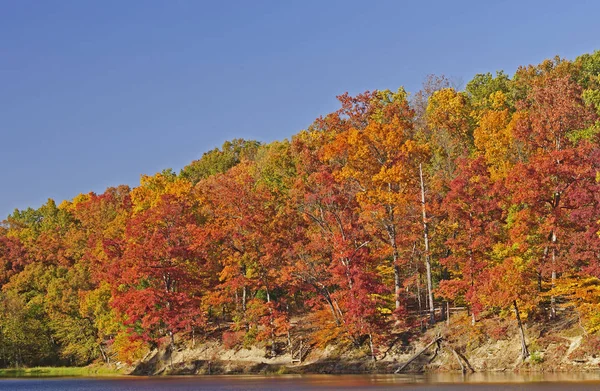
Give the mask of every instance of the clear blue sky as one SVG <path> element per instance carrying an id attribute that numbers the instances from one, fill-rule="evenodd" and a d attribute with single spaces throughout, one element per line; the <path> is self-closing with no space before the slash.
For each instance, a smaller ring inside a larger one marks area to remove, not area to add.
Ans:
<path id="1" fill-rule="evenodd" d="M 0 0 L 0 220 L 16 208 L 39 207 L 48 197 L 60 201 L 88 191 L 102 192 L 106 187 L 121 184 L 137 185 L 140 173 L 151 174 L 169 167 L 177 170 L 229 138 L 244 138 L 265 141 L 288 138 L 311 123 L 314 118 L 337 108 L 335 96 L 346 91 L 356 93 L 369 89 L 400 87 L 416 92 L 427 73 L 444 74 L 465 84 L 474 74 L 502 69 L 512 74 L 518 65 L 536 63 L 557 54 L 571 59 L 600 47 L 600 1 L 414 1 L 242 0 L 238 1 L 120 0 Z"/>

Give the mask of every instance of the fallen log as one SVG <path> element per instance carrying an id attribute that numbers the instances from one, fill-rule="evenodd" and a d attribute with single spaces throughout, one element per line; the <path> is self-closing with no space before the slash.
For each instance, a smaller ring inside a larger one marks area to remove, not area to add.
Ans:
<path id="1" fill-rule="evenodd" d="M 441 344 L 438 340 L 438 342 L 432 356 L 431 357 L 428 361 L 428 364 L 430 364 L 434 361 L 437 356 L 439 352 L 441 347 Z"/>
<path id="2" fill-rule="evenodd" d="M 450 345 L 446 343 L 447 344 L 443 344 L 448 347 L 452 352 L 461 369 L 461 370 L 464 375 L 467 371 L 467 369 L 472 373 L 476 372 L 475 371 L 470 364 L 466 357 L 457 351 Z"/>
<path id="3" fill-rule="evenodd" d="M 475 371 L 473 367 L 471 365 L 467 359 L 464 355 L 457 351 L 457 355 L 463 360 L 467 367 L 471 372 L 471 373 L 475 373 Z"/>
<path id="4" fill-rule="evenodd" d="M 440 336 L 437 336 L 437 337 L 412 357 L 394 372 L 397 373 L 401 373 L 404 368 L 405 368 L 419 357 L 429 349 L 432 345 L 437 344 L 444 339 Z"/>
<path id="5" fill-rule="evenodd" d="M 451 350 L 453 354 L 461 369 L 461 371 L 464 375 L 466 373 L 466 369 L 461 360 L 456 350 L 450 347 Z"/>

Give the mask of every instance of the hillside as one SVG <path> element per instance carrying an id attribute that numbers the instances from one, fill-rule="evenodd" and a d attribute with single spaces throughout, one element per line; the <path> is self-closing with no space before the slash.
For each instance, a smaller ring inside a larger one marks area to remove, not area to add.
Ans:
<path id="1" fill-rule="evenodd" d="M 141 373 L 165 373 L 165 360 L 183 366 L 179 372 L 228 372 L 235 362 L 271 365 L 278 371 L 362 371 L 375 365 L 388 372 L 439 334 L 442 338 L 438 355 L 425 365 L 431 370 L 449 370 L 466 361 L 476 370 L 550 369 L 557 370 L 596 368 L 600 320 L 600 61 L 599 51 L 570 60 L 557 58 L 521 68 L 512 76 L 502 73 L 477 75 L 459 92 L 442 76 L 430 76 L 421 90 L 411 95 L 402 88 L 339 96 L 340 110 L 321 116 L 290 140 L 267 143 L 237 139 L 205 154 L 178 173 L 168 170 L 141 178 L 139 187 L 111 187 L 101 194 L 81 194 L 58 204 L 53 199 L 37 209 L 16 210 L 0 225 L 0 367 L 141 363 Z M 282 367 L 299 349 L 301 340 L 303 366 Z M 454 313 L 449 326 L 445 325 L 445 313 Z M 424 356 L 415 361 L 416 370 L 423 367 Z"/>
<path id="2" fill-rule="evenodd" d="M 264 346 L 241 347 L 225 347 L 219 337 L 193 346 L 183 345 L 172 354 L 167 350 L 156 350 L 127 370 L 132 374 L 141 375 L 255 374 L 302 374 L 321 373 L 334 374 L 357 373 L 407 373 L 464 372 L 468 373 L 493 372 L 575 372 L 600 371 L 600 337 L 585 333 L 572 309 L 561 311 L 561 319 L 548 324 L 533 321 L 525 328 L 532 356 L 522 361 L 520 340 L 515 322 L 509 319 L 489 318 L 480 321 L 476 327 L 470 328 L 470 318 L 462 314 L 453 315 L 449 324 L 442 322 L 425 333 L 412 339 L 399 337 L 394 343 L 380 347 L 377 361 L 373 361 L 368 351 L 345 344 L 322 346 L 315 346 L 310 339 L 306 338 L 302 363 L 291 358 L 298 358 L 297 350 L 282 349 L 275 356 Z M 408 365 L 402 367 L 439 336 L 443 337 L 438 344 L 434 344 Z M 286 346 L 286 341 L 280 340 L 281 346 Z"/>

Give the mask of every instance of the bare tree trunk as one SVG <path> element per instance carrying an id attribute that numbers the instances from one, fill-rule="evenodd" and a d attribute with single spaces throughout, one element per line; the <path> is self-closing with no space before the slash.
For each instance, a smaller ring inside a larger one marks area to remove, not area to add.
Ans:
<path id="1" fill-rule="evenodd" d="M 372 334 L 370 333 L 368 334 L 369 338 L 369 343 L 372 359 L 375 363 L 376 359 L 373 342 L 372 338 Z"/>
<path id="2" fill-rule="evenodd" d="M 414 241 L 412 251 L 410 257 L 410 268 L 414 268 L 414 272 L 416 277 L 415 286 L 416 284 L 416 296 L 418 308 L 419 318 L 422 311 L 421 285 L 421 275 L 419 269 L 419 259 L 414 259 L 417 252 L 416 246 L 418 242 Z"/>
<path id="3" fill-rule="evenodd" d="M 450 348 L 453 354 L 461 369 L 461 371 L 464 375 L 466 373 L 466 369 L 456 350 L 452 348 Z"/>
<path id="4" fill-rule="evenodd" d="M 333 300 L 330 295 L 329 292 L 326 287 L 319 287 L 313 284 L 313 285 L 321 294 L 325 300 L 328 304 L 332 314 L 332 316 L 337 326 L 339 326 L 341 323 L 334 305 Z"/>
<path id="5" fill-rule="evenodd" d="M 422 274 L 418 273 L 417 278 L 417 297 L 419 313 L 420 314 L 422 313 L 421 286 L 420 281 L 421 283 L 421 275 Z"/>
<path id="6" fill-rule="evenodd" d="M 422 349 L 417 353 L 414 355 L 407 361 L 394 372 L 395 373 L 401 373 L 403 370 L 405 368 L 411 363 L 428 350 L 432 345 L 437 344 L 443 339 L 442 337 L 438 335 L 435 339 L 428 344 Z"/>
<path id="7" fill-rule="evenodd" d="M 164 274 L 163 276 L 163 280 L 165 284 L 165 291 L 167 294 L 171 293 L 175 291 L 175 281 L 172 280 L 170 274 Z M 169 328 L 167 332 L 168 337 L 169 335 L 171 355 L 175 347 L 174 335 L 173 331 Z M 170 300 L 167 300 L 166 306 L 170 311 L 171 307 L 171 303 Z"/>
<path id="8" fill-rule="evenodd" d="M 329 298 L 326 299 L 326 300 L 328 304 L 335 322 L 338 327 L 340 325 L 340 321 L 337 313 L 333 303 L 331 299 Z"/>
<path id="9" fill-rule="evenodd" d="M 556 243 L 557 239 L 556 232 L 553 230 L 551 239 L 552 243 L 552 261 L 551 284 L 551 289 L 554 290 L 556 282 Z M 550 316 L 552 319 L 556 318 L 556 299 L 554 293 L 551 296 L 551 305 Z"/>
<path id="10" fill-rule="evenodd" d="M 556 277 L 557 277 L 556 268 L 557 249 L 556 248 L 557 240 L 556 227 L 553 227 L 551 234 L 552 256 L 551 285 L 551 289 L 555 289 Z M 555 191 L 552 204 L 554 210 L 558 209 L 561 199 L 561 192 Z M 551 309 L 550 316 L 552 319 L 556 318 L 556 299 L 554 293 L 551 296 Z M 557 141 L 557 151 L 560 147 L 560 137 Z M 560 160 L 556 162 L 560 165 Z"/>
<path id="11" fill-rule="evenodd" d="M 542 292 L 543 288 L 542 284 L 543 282 L 543 274 L 542 269 L 543 265 L 545 265 L 548 255 L 549 249 L 549 244 L 547 244 L 544 249 L 543 254 L 542 261 L 538 267 L 537 273 L 538 275 L 538 288 L 539 292 Z"/>
<path id="12" fill-rule="evenodd" d="M 394 275 L 394 285 L 395 303 L 395 307 L 397 310 L 400 306 L 400 295 L 401 289 L 400 272 L 400 268 L 398 264 L 399 257 L 398 250 L 396 242 L 396 232 L 394 224 L 387 224 L 386 228 L 390 245 L 392 249 L 392 256 Z M 393 211 L 388 211 L 390 216 L 390 220 L 393 221 Z"/>
<path id="13" fill-rule="evenodd" d="M 401 270 L 398 264 L 399 258 L 399 253 L 396 241 L 397 232 L 396 231 L 396 227 L 394 222 L 395 218 L 394 208 L 393 207 L 391 198 L 390 199 L 386 207 L 387 216 L 388 222 L 384 224 L 388 235 L 389 243 L 392 249 L 392 256 L 394 275 L 394 284 L 395 306 L 396 309 L 400 308 L 400 299 L 401 285 L 400 274 Z M 391 197 L 392 187 L 391 183 L 387 184 L 389 195 Z"/>
<path id="14" fill-rule="evenodd" d="M 472 373 L 476 372 L 475 371 L 465 356 L 460 353 L 450 345 L 446 343 L 446 345 L 452 352 L 455 358 L 459 364 L 464 375 L 467 371 L 467 368 Z"/>
<path id="15" fill-rule="evenodd" d="M 419 170 L 421 193 L 422 216 L 423 222 L 423 230 L 425 249 L 425 257 L 426 271 L 427 283 L 430 318 L 430 322 L 431 324 L 435 323 L 435 315 L 432 281 L 429 243 L 428 234 L 428 224 L 426 211 L 425 194 L 424 181 L 423 179 L 422 166 L 423 165 L 419 164 Z"/>
<path id="16" fill-rule="evenodd" d="M 419 314 L 421 314 L 422 310 L 421 292 L 421 288 L 420 284 L 421 276 L 419 271 L 418 262 L 418 261 L 415 262 L 416 247 L 417 243 L 415 242 L 414 241 L 412 251 L 410 259 L 411 259 L 411 266 L 415 266 L 416 279 L 417 299 Z"/>
<path id="17" fill-rule="evenodd" d="M 271 307 L 269 305 L 269 313 L 271 316 L 269 323 L 272 329 L 271 330 L 271 356 L 274 357 L 276 356 L 275 342 L 275 333 L 273 329 L 273 322 L 272 317 L 273 311 Z M 265 285 L 267 303 L 271 303 L 270 296 L 270 291 L 266 282 Z"/>
<path id="18" fill-rule="evenodd" d="M 169 335 L 171 349 L 174 350 L 175 346 L 174 334 L 170 329 L 168 332 L 168 337 Z"/>
<path id="19" fill-rule="evenodd" d="M 103 347 L 102 348 L 102 343 L 99 344 L 99 349 L 103 358 L 103 360 L 106 364 L 110 364 L 110 357 L 108 357 Z"/>
<path id="20" fill-rule="evenodd" d="M 527 346 L 523 327 L 516 300 L 514 300 L 513 303 L 514 308 L 517 321 L 519 329 L 521 340 L 522 359 L 525 360 L 528 356 L 529 358 L 529 352 Z"/>
<path id="21" fill-rule="evenodd" d="M 333 303 L 338 312 L 341 323 L 345 323 L 344 316 L 344 315 L 336 299 L 334 298 L 332 298 Z"/>
<path id="22" fill-rule="evenodd" d="M 247 289 L 245 285 L 242 290 L 242 310 L 245 314 L 246 310 L 246 306 L 247 294 Z"/>
<path id="23" fill-rule="evenodd" d="M 394 273 L 395 295 L 395 308 L 397 309 L 401 306 L 400 299 L 401 286 L 400 277 L 400 269 L 395 260 L 394 263 Z"/>

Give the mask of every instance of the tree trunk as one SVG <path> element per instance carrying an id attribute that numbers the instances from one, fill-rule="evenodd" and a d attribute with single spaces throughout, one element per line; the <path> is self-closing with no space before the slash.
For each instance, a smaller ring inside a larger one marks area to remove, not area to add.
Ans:
<path id="1" fill-rule="evenodd" d="M 429 306 L 430 316 L 430 322 L 431 324 L 435 323 L 435 314 L 433 293 L 430 256 L 429 251 L 428 226 L 426 210 L 425 195 L 424 181 L 423 179 L 422 166 L 423 165 L 419 164 L 419 170 L 421 193 L 422 216 L 423 222 L 423 230 L 425 250 L 425 256 L 426 272 L 428 295 Z"/>
<path id="2" fill-rule="evenodd" d="M 415 242 L 414 241 L 411 256 L 411 266 L 414 266 L 415 268 L 416 279 L 417 299 L 419 314 L 421 314 L 422 310 L 421 292 L 421 288 L 420 284 L 421 276 L 420 271 L 419 273 L 418 261 L 415 262 L 416 247 L 417 243 Z"/>
<path id="3" fill-rule="evenodd" d="M 466 369 L 456 350 L 452 348 L 450 348 L 453 354 L 461 369 L 461 371 L 464 375 L 466 373 Z"/>
<path id="4" fill-rule="evenodd" d="M 417 289 L 417 297 L 419 313 L 420 314 L 422 313 L 422 309 L 421 290 L 421 283 L 420 285 L 421 279 L 421 275 L 422 274 L 418 273 L 417 278 L 417 283 L 416 281 Z"/>
<path id="5" fill-rule="evenodd" d="M 341 323 L 335 308 L 334 305 L 333 300 L 330 295 L 327 289 L 326 288 L 322 288 L 319 290 L 324 298 L 328 304 L 332 314 L 334 321 L 338 327 Z"/>
<path id="6" fill-rule="evenodd" d="M 372 359 L 375 363 L 376 359 L 373 342 L 372 338 L 372 334 L 370 332 L 368 335 L 369 339 L 369 343 Z"/>
<path id="7" fill-rule="evenodd" d="M 557 249 L 556 248 L 557 240 L 556 227 L 553 227 L 551 234 L 552 257 L 551 262 L 552 262 L 551 277 L 551 287 L 552 291 L 555 288 L 556 278 L 557 277 L 556 268 Z M 561 192 L 555 191 L 553 199 L 553 209 L 557 210 L 559 207 L 561 199 Z M 556 301 L 554 293 L 551 296 L 551 303 L 550 316 L 552 319 L 556 318 Z M 560 139 L 557 143 L 560 145 Z"/>
<path id="8" fill-rule="evenodd" d="M 556 282 L 556 246 L 557 237 L 555 231 L 553 231 L 551 239 L 552 241 L 552 260 L 551 283 L 551 289 L 554 290 Z M 556 318 L 556 299 L 554 293 L 551 296 L 551 303 L 550 316 L 552 319 Z"/>
<path id="9" fill-rule="evenodd" d="M 341 323 L 345 323 L 344 316 L 344 315 L 336 299 L 334 298 L 332 298 L 333 303 L 338 312 Z"/>
<path id="10" fill-rule="evenodd" d="M 103 347 L 102 348 L 102 343 L 99 344 L 99 349 L 103 358 L 103 360 L 106 364 L 110 364 L 110 359 L 107 355 Z"/>
<path id="11" fill-rule="evenodd" d="M 402 372 L 404 368 L 405 368 L 429 349 L 432 345 L 437 344 L 443 339 L 441 336 L 437 336 L 435 339 L 428 344 L 416 354 L 414 355 L 407 361 L 394 372 L 395 373 L 397 374 Z"/>
<path id="12" fill-rule="evenodd" d="M 394 209 L 390 198 L 390 202 L 385 206 L 386 208 L 388 222 L 385 226 L 388 236 L 390 246 L 392 250 L 392 256 L 394 276 L 394 284 L 395 306 L 396 309 L 400 308 L 400 299 L 401 285 L 400 274 L 401 270 L 398 264 L 399 258 L 399 253 L 396 241 L 397 232 L 396 231 Z M 387 185 L 390 196 L 392 192 L 392 186 L 390 182 Z"/>
<path id="13" fill-rule="evenodd" d="M 395 296 L 395 308 L 397 309 L 401 306 L 400 299 L 401 286 L 400 275 L 400 269 L 398 265 L 394 264 L 394 274 Z M 393 262 L 396 263 L 396 261 Z"/>
<path id="14" fill-rule="evenodd" d="M 273 320 L 272 318 L 273 310 L 269 305 L 269 311 L 270 317 L 269 324 L 271 327 L 271 356 L 274 357 L 276 356 L 275 341 L 275 334 L 273 328 Z M 266 282 L 265 285 L 267 303 L 271 303 L 270 296 L 270 291 Z"/>
<path id="15" fill-rule="evenodd" d="M 165 284 L 165 291 L 168 297 L 170 292 L 171 293 L 175 291 L 175 283 L 171 278 L 170 274 L 168 272 L 167 274 L 163 274 L 163 280 Z M 174 334 L 170 327 L 169 327 L 167 331 L 167 335 L 169 336 L 171 353 L 173 351 L 175 346 L 174 339 Z M 171 301 L 167 300 L 166 305 L 166 307 L 169 311 L 171 308 Z"/>
<path id="16" fill-rule="evenodd" d="M 521 343 L 522 359 L 525 360 L 528 356 L 529 358 L 529 352 L 527 346 L 523 327 L 516 300 L 514 300 L 513 303 L 514 308 L 517 322 L 518 324 L 521 339 Z"/>
<path id="17" fill-rule="evenodd" d="M 394 284 L 395 306 L 397 310 L 400 306 L 400 295 L 401 289 L 400 272 L 400 268 L 398 264 L 399 258 L 398 250 L 396 242 L 396 232 L 394 224 L 389 224 L 385 226 L 387 231 L 390 246 L 392 249 L 392 258 L 394 274 Z M 393 211 L 387 211 L 390 216 L 390 221 L 393 221 Z"/>
<path id="18" fill-rule="evenodd" d="M 245 315 L 246 309 L 247 291 L 247 290 L 246 286 L 244 286 L 242 290 L 242 310 Z"/>
<path id="19" fill-rule="evenodd" d="M 170 346 L 173 351 L 175 347 L 174 334 L 170 329 L 168 332 L 168 334 L 170 341 Z"/>

